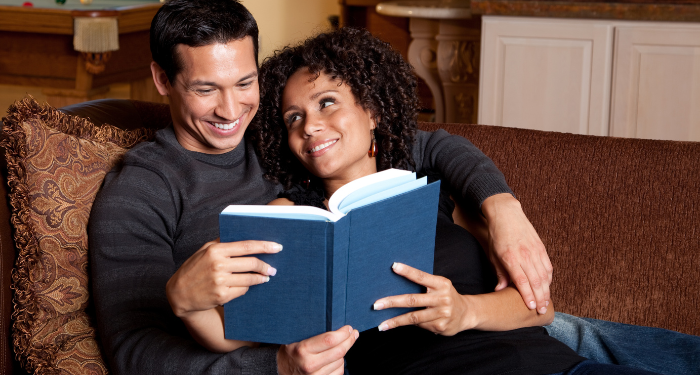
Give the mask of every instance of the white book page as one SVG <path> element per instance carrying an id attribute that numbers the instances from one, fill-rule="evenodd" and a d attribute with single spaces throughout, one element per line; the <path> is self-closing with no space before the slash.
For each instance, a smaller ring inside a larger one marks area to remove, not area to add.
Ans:
<path id="1" fill-rule="evenodd" d="M 383 171 L 354 180 L 338 189 L 331 197 L 328 203 L 328 207 L 331 212 L 340 214 L 344 211 L 343 207 L 381 191 L 415 180 L 415 173 L 410 171 L 394 169 L 388 169 Z"/>
<path id="2" fill-rule="evenodd" d="M 427 177 L 422 177 L 422 178 L 415 180 L 409 182 L 377 193 L 362 199 L 356 201 L 348 205 L 341 208 L 342 213 L 346 214 L 354 208 L 365 206 L 391 197 L 399 195 L 418 188 L 427 184 Z"/>
<path id="3" fill-rule="evenodd" d="M 266 205 L 230 205 L 223 210 L 221 214 L 228 214 L 244 216 L 254 216 L 276 218 L 285 218 L 311 220 L 328 221 L 337 221 L 345 215 L 337 214 L 316 207 L 306 206 Z"/>

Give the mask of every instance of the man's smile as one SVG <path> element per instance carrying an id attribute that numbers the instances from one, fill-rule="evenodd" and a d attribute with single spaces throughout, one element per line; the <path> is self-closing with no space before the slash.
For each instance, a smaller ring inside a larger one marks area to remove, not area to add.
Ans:
<path id="1" fill-rule="evenodd" d="M 211 122 L 211 124 L 215 126 L 217 129 L 226 130 L 230 130 L 237 126 L 240 122 L 240 118 L 230 123 L 217 123 Z"/>

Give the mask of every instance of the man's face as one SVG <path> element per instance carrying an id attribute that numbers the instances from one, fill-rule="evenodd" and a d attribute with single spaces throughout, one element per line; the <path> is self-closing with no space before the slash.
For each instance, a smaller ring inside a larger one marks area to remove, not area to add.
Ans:
<path id="1" fill-rule="evenodd" d="M 210 154 L 218 154 L 227 152 L 235 148 L 241 141 L 247 127 L 257 111 L 260 100 L 259 96 L 258 75 L 252 40 L 249 36 L 239 40 L 234 40 L 224 44 L 219 43 L 198 47 L 178 45 L 176 51 L 182 63 L 182 68 L 175 78 L 173 82 L 168 81 L 163 71 L 156 64 L 152 63 L 153 76 L 160 93 L 169 95 L 172 119 L 177 140 L 185 149 Z"/>

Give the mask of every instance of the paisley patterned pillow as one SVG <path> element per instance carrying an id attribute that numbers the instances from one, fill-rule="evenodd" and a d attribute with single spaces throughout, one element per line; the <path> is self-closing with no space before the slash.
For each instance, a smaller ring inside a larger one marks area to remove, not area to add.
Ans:
<path id="1" fill-rule="evenodd" d="M 12 221 L 18 256 L 12 277 L 15 308 L 13 314 L 13 343 L 22 364 L 29 372 L 72 374 L 106 374 L 107 370 L 101 357 L 92 318 L 88 312 L 90 305 L 88 279 L 88 245 L 86 228 L 92 203 L 105 175 L 120 159 L 124 152 L 138 142 L 152 138 L 152 131 L 145 130 L 125 131 L 109 125 L 98 127 L 87 120 L 65 114 L 47 105 L 40 105 L 31 98 L 26 98 L 10 107 L 7 117 L 3 119 L 5 138 L 2 143 L 6 151 L 8 182 L 10 189 L 10 202 L 13 208 Z"/>

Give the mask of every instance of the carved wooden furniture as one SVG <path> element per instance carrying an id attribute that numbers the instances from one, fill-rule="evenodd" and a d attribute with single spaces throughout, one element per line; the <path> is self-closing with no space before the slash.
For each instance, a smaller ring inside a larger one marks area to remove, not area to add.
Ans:
<path id="1" fill-rule="evenodd" d="M 480 38 L 481 19 L 471 17 L 470 3 L 468 0 L 454 1 L 395 1 L 378 4 L 376 10 L 381 14 L 399 17 L 410 17 L 410 30 L 412 39 L 408 52 L 408 60 L 414 67 L 417 73 L 430 87 L 435 103 L 435 122 L 446 122 L 476 123 L 477 117 Z"/>

